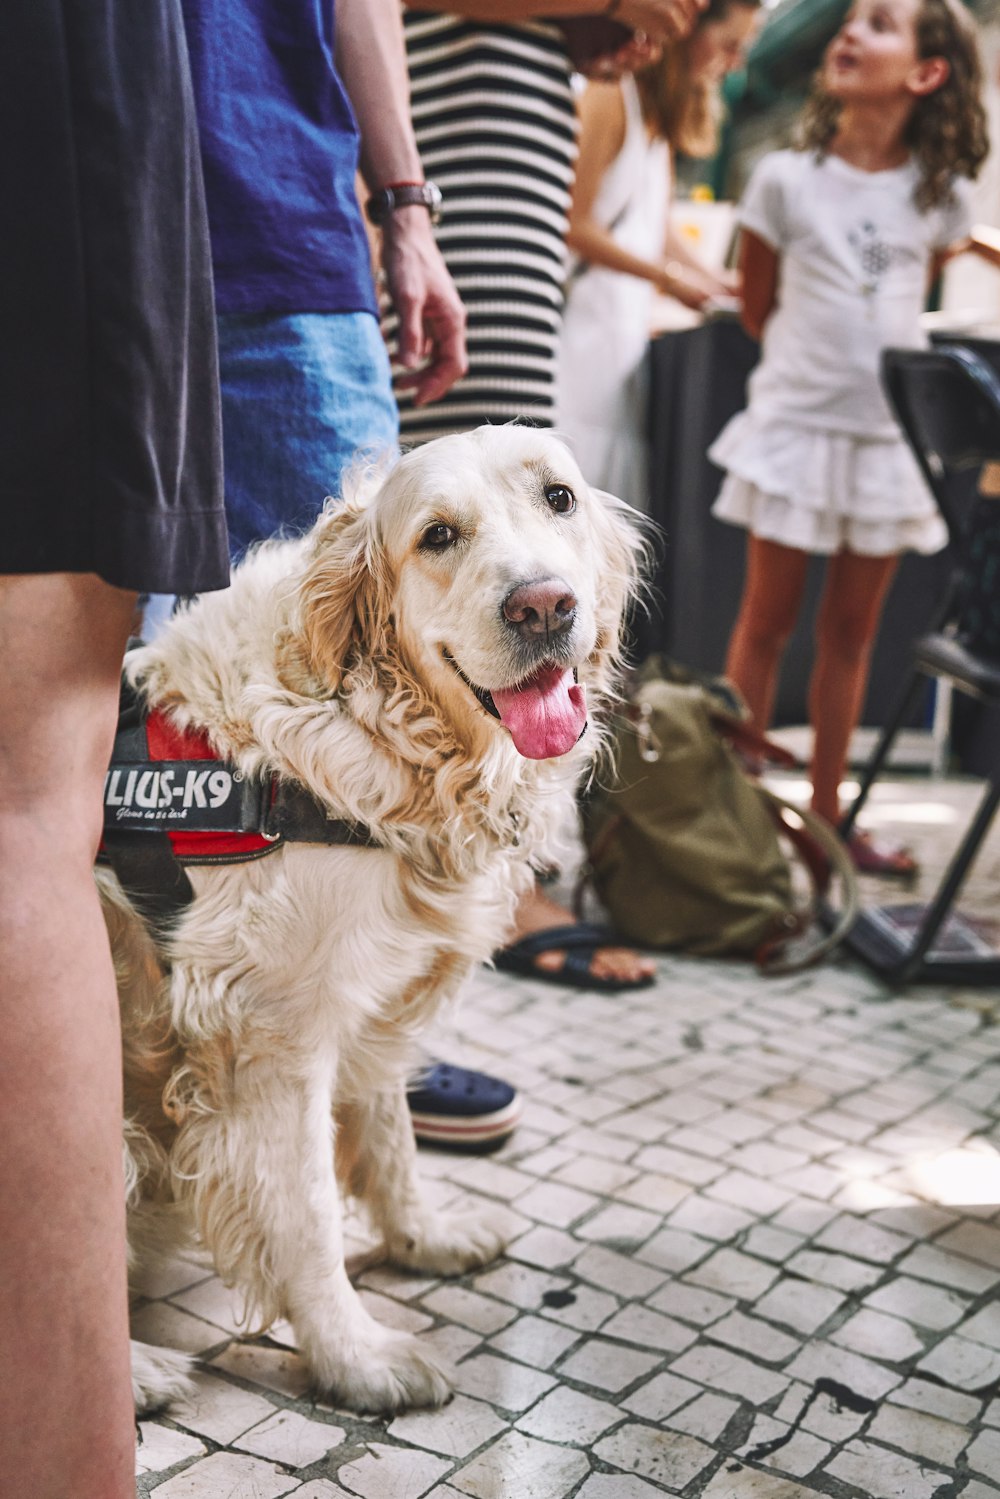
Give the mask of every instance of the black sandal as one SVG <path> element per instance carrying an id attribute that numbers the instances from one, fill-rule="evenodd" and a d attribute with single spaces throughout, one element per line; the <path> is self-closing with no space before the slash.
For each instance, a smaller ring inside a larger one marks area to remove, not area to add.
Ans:
<path id="1" fill-rule="evenodd" d="M 494 966 L 499 970 L 566 986 L 609 993 L 647 987 L 655 981 L 655 975 L 631 979 L 616 979 L 593 974 L 590 965 L 596 951 L 605 947 L 622 947 L 622 939 L 612 930 L 589 921 L 546 928 L 528 935 L 496 952 L 493 958 Z M 561 950 L 566 953 L 561 968 L 553 971 L 538 967 L 535 960 L 540 954 Z"/>

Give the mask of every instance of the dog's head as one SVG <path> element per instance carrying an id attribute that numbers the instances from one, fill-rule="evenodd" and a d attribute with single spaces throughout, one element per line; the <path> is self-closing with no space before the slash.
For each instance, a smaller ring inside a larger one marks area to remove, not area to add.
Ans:
<path id="1" fill-rule="evenodd" d="M 588 487 L 567 448 L 550 433 L 518 427 L 483 427 L 472 433 L 439 439 L 404 456 L 372 496 L 349 498 L 326 514 L 315 529 L 303 595 L 302 632 L 310 675 L 328 691 L 378 685 L 380 698 L 437 708 L 450 724 L 473 724 L 475 737 L 506 734 L 523 757 L 541 760 L 565 754 L 581 739 L 588 721 L 587 693 L 606 690 L 616 660 L 624 607 L 635 586 L 641 544 L 633 513 L 618 500 Z"/>

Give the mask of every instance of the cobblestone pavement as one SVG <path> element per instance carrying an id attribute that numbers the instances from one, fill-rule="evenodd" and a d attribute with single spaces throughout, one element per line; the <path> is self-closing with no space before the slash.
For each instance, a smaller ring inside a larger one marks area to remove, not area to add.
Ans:
<path id="1" fill-rule="evenodd" d="M 1000 995 L 923 988 L 896 995 L 848 961 L 780 980 L 762 980 L 743 964 L 663 958 L 655 988 L 606 997 L 483 972 L 471 986 L 443 1054 L 506 1076 L 525 1093 L 525 1119 L 508 1145 L 488 1158 L 420 1152 L 435 1200 L 484 1197 L 501 1204 L 511 1239 L 506 1258 L 459 1281 L 422 1280 L 375 1268 L 359 1277 L 365 1303 L 387 1324 L 419 1331 L 455 1360 L 457 1396 L 443 1410 L 368 1420 L 314 1402 L 288 1327 L 241 1339 L 238 1302 L 194 1255 L 149 1270 L 135 1317 L 136 1335 L 197 1353 L 196 1397 L 141 1425 L 137 1492 L 160 1499 L 421 1499 L 778 1499 L 820 1494 L 855 1499 L 999 1499 L 1000 1484 Z M 940 866 L 948 833 L 969 811 L 968 787 L 888 786 L 871 811 Z M 1000 843 L 996 835 L 968 897 L 996 914 Z"/>

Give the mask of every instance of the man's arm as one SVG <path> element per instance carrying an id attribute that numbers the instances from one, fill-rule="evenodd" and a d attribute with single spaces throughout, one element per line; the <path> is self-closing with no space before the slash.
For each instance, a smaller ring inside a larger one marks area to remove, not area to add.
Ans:
<path id="1" fill-rule="evenodd" d="M 424 179 L 409 112 L 409 85 L 399 0 L 337 0 L 335 47 L 337 66 L 357 117 L 361 138 L 361 171 L 369 190 Z M 389 213 L 382 232 L 382 265 L 399 322 L 399 360 L 414 372 L 402 382 L 413 387 L 415 403 L 424 404 L 442 396 L 466 369 L 465 311 L 435 242 L 427 208 L 414 204 Z"/>

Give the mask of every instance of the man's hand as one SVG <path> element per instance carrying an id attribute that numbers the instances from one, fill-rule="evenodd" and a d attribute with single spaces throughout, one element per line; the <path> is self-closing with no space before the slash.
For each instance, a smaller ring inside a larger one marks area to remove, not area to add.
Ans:
<path id="1" fill-rule="evenodd" d="M 466 313 L 434 239 L 427 208 L 415 204 L 392 211 L 383 225 L 382 266 L 389 294 L 398 318 L 398 361 L 409 373 L 397 381 L 399 387 L 412 389 L 415 406 L 422 406 L 440 398 L 468 369 L 465 341 Z"/>

